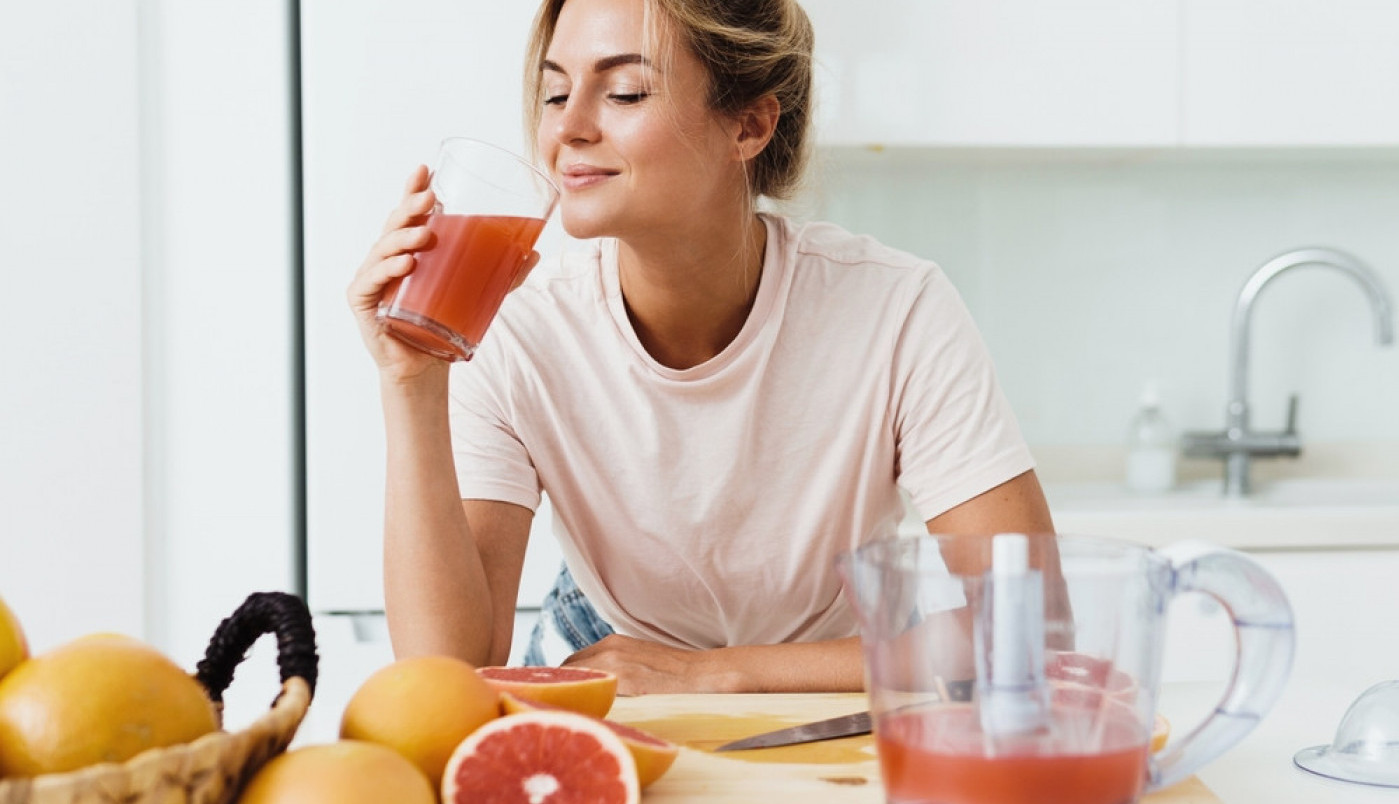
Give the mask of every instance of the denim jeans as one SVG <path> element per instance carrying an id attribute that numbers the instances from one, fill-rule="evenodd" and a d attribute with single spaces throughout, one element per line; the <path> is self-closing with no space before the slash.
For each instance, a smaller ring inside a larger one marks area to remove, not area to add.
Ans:
<path id="1" fill-rule="evenodd" d="M 600 640 L 614 631 L 597 613 L 577 586 L 565 564 L 556 579 L 554 586 L 546 595 L 541 606 L 540 617 L 531 634 L 523 660 L 526 666 L 557 666 L 572 653 Z"/>

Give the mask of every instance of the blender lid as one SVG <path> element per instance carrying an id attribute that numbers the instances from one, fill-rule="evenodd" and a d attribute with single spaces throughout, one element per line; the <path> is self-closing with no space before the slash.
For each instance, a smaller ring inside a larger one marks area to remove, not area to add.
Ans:
<path id="1" fill-rule="evenodd" d="M 1378 683 L 1360 695 L 1343 716 L 1331 744 L 1303 749 L 1294 755 L 1294 763 L 1304 770 L 1337 780 L 1381 786 L 1399 787 L 1399 680 Z"/>

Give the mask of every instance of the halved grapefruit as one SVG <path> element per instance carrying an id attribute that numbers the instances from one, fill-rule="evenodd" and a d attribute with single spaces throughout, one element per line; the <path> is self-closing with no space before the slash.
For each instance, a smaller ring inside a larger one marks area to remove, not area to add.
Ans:
<path id="1" fill-rule="evenodd" d="M 620 738 L 596 719 L 569 711 L 539 710 L 507 715 L 485 724 L 462 741 L 448 762 L 442 784 L 442 804 L 475 804 L 486 801 L 528 804 L 637 804 L 641 798 L 635 762 Z"/>
<path id="2" fill-rule="evenodd" d="M 1153 727 L 1150 739 L 1150 751 L 1153 753 L 1158 752 L 1164 748 L 1169 738 L 1171 725 L 1169 721 L 1163 716 L 1158 713 L 1154 717 Z"/>
<path id="3" fill-rule="evenodd" d="M 1131 675 L 1117 668 L 1111 660 L 1076 652 L 1051 652 L 1046 657 L 1045 670 L 1046 677 L 1052 681 L 1069 682 L 1101 690 L 1116 696 L 1133 694 L 1137 684 Z"/>
<path id="4" fill-rule="evenodd" d="M 599 720 L 620 738 L 631 754 L 636 764 L 639 787 L 644 788 L 662 776 L 671 766 L 679 754 L 679 746 L 637 728 L 605 719 Z M 510 693 L 501 693 L 502 708 L 506 714 L 512 714 L 531 711 L 566 711 L 545 704 L 520 698 Z"/>
<path id="5" fill-rule="evenodd" d="M 511 667 L 489 666 L 477 668 L 477 673 L 499 693 L 509 693 L 518 697 L 602 719 L 609 711 L 616 697 L 617 677 L 609 672 L 584 667 Z"/>

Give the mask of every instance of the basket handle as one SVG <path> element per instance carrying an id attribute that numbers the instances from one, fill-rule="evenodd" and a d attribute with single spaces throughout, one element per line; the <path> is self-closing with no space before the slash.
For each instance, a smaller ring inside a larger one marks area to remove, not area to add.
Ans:
<path id="1" fill-rule="evenodd" d="M 318 672 L 318 658 L 310 611 L 300 597 L 282 592 L 259 592 L 249 595 L 236 611 L 219 624 L 206 650 L 204 659 L 197 664 L 195 677 L 204 686 L 213 702 L 221 704 L 223 693 L 231 683 L 236 666 L 244 659 L 249 648 L 264 634 L 273 633 L 277 636 L 280 677 L 283 684 L 292 677 L 302 677 L 314 694 Z"/>

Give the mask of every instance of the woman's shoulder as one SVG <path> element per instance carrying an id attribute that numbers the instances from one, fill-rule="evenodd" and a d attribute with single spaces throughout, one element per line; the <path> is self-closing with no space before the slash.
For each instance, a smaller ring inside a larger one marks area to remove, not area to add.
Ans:
<path id="1" fill-rule="evenodd" d="M 878 267 L 918 272 L 937 271 L 937 265 L 929 260 L 885 244 L 870 235 L 852 233 L 836 223 L 823 221 L 801 222 L 783 218 L 794 256 L 799 260 L 819 261 L 836 265 Z"/>

